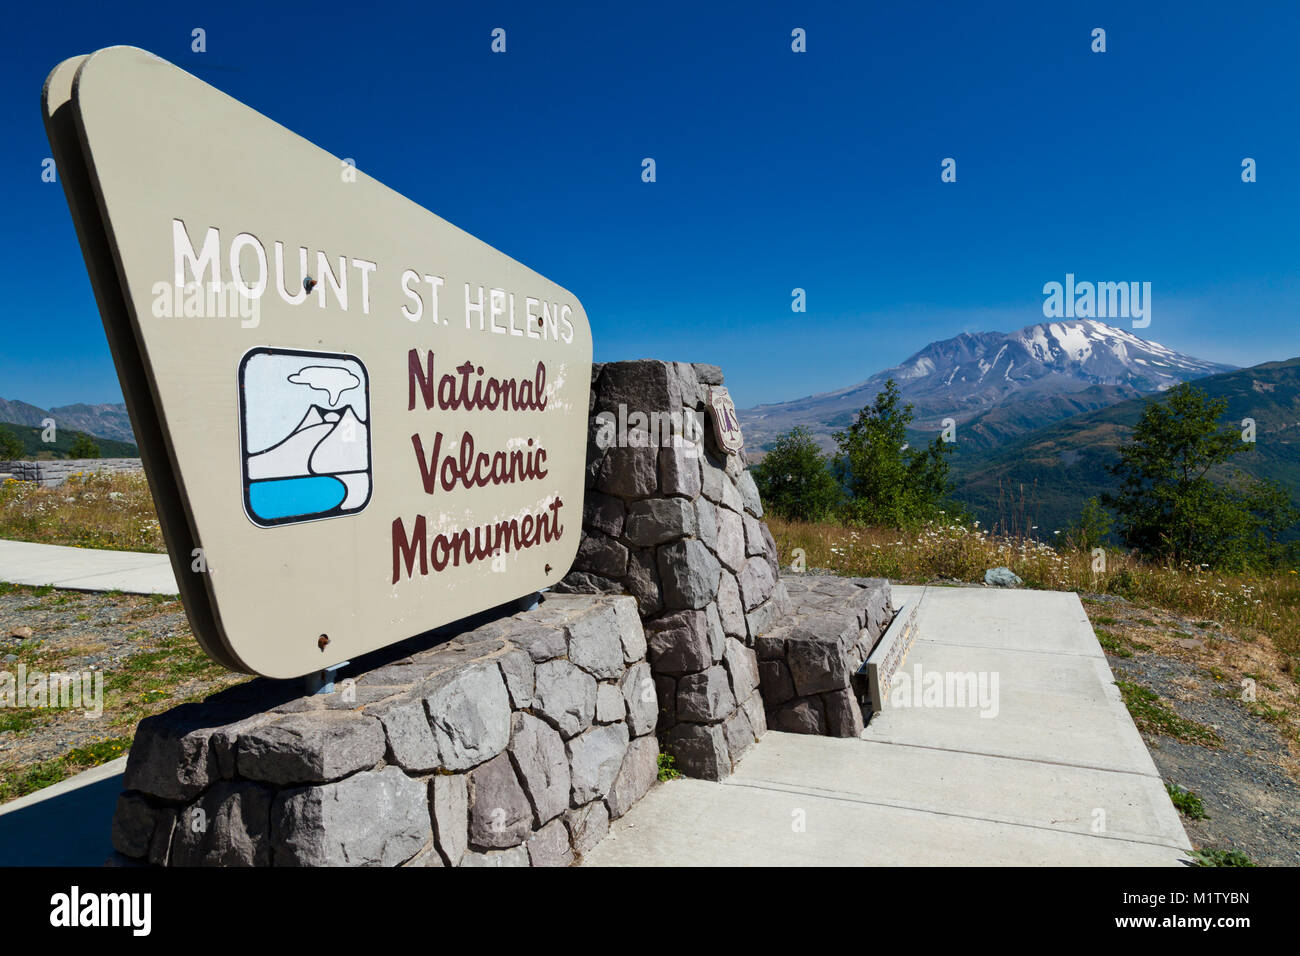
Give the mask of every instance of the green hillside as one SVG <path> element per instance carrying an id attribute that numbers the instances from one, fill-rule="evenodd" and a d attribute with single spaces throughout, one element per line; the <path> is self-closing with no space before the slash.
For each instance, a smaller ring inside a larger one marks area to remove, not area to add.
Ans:
<path id="1" fill-rule="evenodd" d="M 1106 466 L 1117 459 L 1116 447 L 1129 436 L 1146 403 L 1160 397 L 1149 396 L 1078 415 L 989 451 L 960 439 L 951 459 L 954 497 L 968 506 L 986 527 L 1013 517 L 1007 498 L 1025 496 L 1028 522 L 1038 525 L 1038 536 L 1051 539 L 1054 530 L 1063 529 L 1077 516 L 1084 500 L 1114 487 Z M 1300 357 L 1200 379 L 1193 383 L 1214 398 L 1226 398 L 1229 406 L 1222 422 L 1240 429 L 1243 418 L 1255 419 L 1256 443 L 1233 460 L 1233 464 L 1252 476 L 1276 480 L 1289 490 L 1294 501 L 1300 504 Z"/>
<path id="2" fill-rule="evenodd" d="M 70 449 L 74 442 L 83 432 L 61 429 L 56 431 L 56 442 L 46 443 L 41 440 L 42 428 L 4 422 L 0 422 L 0 428 L 6 429 L 24 445 L 24 458 L 68 458 Z M 137 447 L 131 443 L 92 436 L 88 436 L 96 443 L 103 458 L 132 458 L 140 456 Z"/>

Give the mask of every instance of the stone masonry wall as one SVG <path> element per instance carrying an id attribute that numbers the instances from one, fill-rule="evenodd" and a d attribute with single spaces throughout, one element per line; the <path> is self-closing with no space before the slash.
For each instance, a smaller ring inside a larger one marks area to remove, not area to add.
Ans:
<path id="1" fill-rule="evenodd" d="M 687 414 L 704 421 L 708 386 L 722 384 L 722 370 L 710 365 L 643 360 L 593 366 L 583 538 L 572 571 L 555 589 L 579 592 L 623 592 L 634 596 L 644 624 L 659 701 L 658 740 L 685 774 L 722 780 L 766 729 L 754 641 L 789 610 L 788 598 L 778 578 L 777 546 L 762 519 L 763 508 L 743 454 L 727 455 L 715 446 L 705 420 L 704 437 L 692 442 L 681 428 L 673 435 L 653 427 Z"/>
<path id="2" fill-rule="evenodd" d="M 62 484 L 70 475 L 80 472 L 118 473 L 142 470 L 141 460 L 137 458 L 128 458 L 110 459 L 60 459 L 29 461 L 19 460 L 0 462 L 0 471 L 9 472 L 14 479 L 37 482 L 47 487 L 54 487 Z"/>
<path id="3" fill-rule="evenodd" d="M 537 609 L 492 621 L 440 644 L 411 651 L 412 641 L 371 655 L 343 673 L 333 693 L 304 696 L 302 682 L 258 680 L 141 721 L 132 747 L 111 833 L 119 861 L 176 866 L 497 866 L 567 865 L 601 839 L 610 824 L 648 791 L 657 778 L 656 698 L 641 621 L 631 597 L 548 594 Z"/>

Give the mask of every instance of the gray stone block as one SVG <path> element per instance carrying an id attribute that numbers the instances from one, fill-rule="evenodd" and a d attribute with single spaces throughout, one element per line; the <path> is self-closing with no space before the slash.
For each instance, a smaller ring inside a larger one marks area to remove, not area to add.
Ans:
<path id="1" fill-rule="evenodd" d="M 620 498 L 596 492 L 585 495 L 583 515 L 583 526 L 596 529 L 612 537 L 617 537 L 622 534 L 625 516 L 625 505 Z"/>
<path id="2" fill-rule="evenodd" d="M 701 609 L 716 597 L 721 569 L 717 558 L 697 539 L 684 539 L 658 548 L 658 564 L 665 606 L 672 609 Z"/>
<path id="3" fill-rule="evenodd" d="M 126 792 L 119 795 L 111 827 L 111 840 L 115 849 L 124 856 L 139 860 L 163 864 L 168 861 L 177 815 L 175 808 L 154 805 L 142 794 L 135 792 Z"/>
<path id="4" fill-rule="evenodd" d="M 725 663 L 731 679 L 731 684 L 736 700 L 742 701 L 748 698 L 760 684 L 757 658 L 753 650 L 734 638 L 730 638 L 727 642 L 725 657 Z"/>
<path id="5" fill-rule="evenodd" d="M 795 697 L 795 688 L 786 663 L 782 660 L 765 660 L 758 663 L 763 698 L 769 707 L 774 707 Z"/>
<path id="6" fill-rule="evenodd" d="M 822 735 L 825 730 L 825 721 L 820 699 L 816 697 L 804 697 L 792 700 L 776 708 L 767 710 L 767 722 L 770 729 L 784 732 Z"/>
<path id="7" fill-rule="evenodd" d="M 776 577 L 768 563 L 762 557 L 748 558 L 737 577 L 744 608 L 747 612 L 752 611 L 771 596 L 776 585 Z"/>
<path id="8" fill-rule="evenodd" d="M 755 518 L 747 514 L 743 518 L 746 556 L 765 556 L 767 552 L 767 546 L 763 532 L 765 525 Z"/>
<path id="9" fill-rule="evenodd" d="M 736 485 L 742 499 L 744 510 L 756 518 L 762 518 L 763 510 L 759 493 L 754 480 L 750 472 L 746 470 L 740 474 L 736 481 Z"/>
<path id="10" fill-rule="evenodd" d="M 845 688 L 823 694 L 822 699 L 825 721 L 825 731 L 829 736 L 842 737 L 859 737 L 864 729 L 864 722 L 860 706 L 850 689 Z"/>
<path id="11" fill-rule="evenodd" d="M 515 647 L 503 654 L 497 659 L 506 685 L 511 705 L 516 710 L 525 709 L 532 706 L 535 687 L 535 665 L 528 651 L 522 648 Z"/>
<path id="12" fill-rule="evenodd" d="M 730 774 L 732 765 L 723 729 L 719 724 L 703 724 L 679 723 L 664 735 L 664 749 L 675 757 L 677 769 L 690 776 L 719 782 Z"/>
<path id="13" fill-rule="evenodd" d="M 527 867 L 531 865 L 526 846 L 521 845 L 504 850 L 497 850 L 484 852 L 470 851 L 465 853 L 459 865 L 463 867 L 480 868 L 521 867 Z"/>
<path id="14" fill-rule="evenodd" d="M 672 369 L 678 380 L 678 389 L 683 405 L 689 408 L 694 408 L 703 401 L 703 394 L 694 368 L 690 363 L 672 362 Z"/>
<path id="15" fill-rule="evenodd" d="M 527 651 L 535 664 L 565 656 L 567 652 L 567 636 L 563 628 L 537 624 L 525 626 L 511 632 L 510 639 L 512 644 Z M 559 596 L 552 593 L 547 595 L 540 609 L 553 610 L 552 606 Z"/>
<path id="16" fill-rule="evenodd" d="M 716 508 L 717 534 L 714 549 L 723 566 L 735 573 L 741 573 L 746 559 L 746 548 L 744 522 L 740 514 L 725 508 Z"/>
<path id="17" fill-rule="evenodd" d="M 779 577 L 779 554 L 776 542 L 769 528 L 766 523 L 760 523 L 760 528 L 765 545 L 765 552 L 764 556 L 768 563 L 773 573 L 774 577 Z"/>
<path id="18" fill-rule="evenodd" d="M 563 820 L 557 819 L 536 831 L 529 838 L 526 847 L 531 865 L 535 867 L 559 867 L 571 865 L 574 861 L 573 851 L 570 846 L 569 835 Z"/>
<path id="19" fill-rule="evenodd" d="M 534 825 L 541 826 L 554 818 L 569 807 L 570 783 L 569 761 L 562 739 L 557 731 L 541 720 L 527 713 L 516 713 L 513 717 L 513 732 L 509 752 L 534 814 Z"/>
<path id="20" fill-rule="evenodd" d="M 556 660 L 539 664 L 536 669 L 535 710 L 566 738 L 572 737 L 590 726 L 594 718 L 596 698 L 596 681 L 594 677 L 567 660 Z"/>
<path id="21" fill-rule="evenodd" d="M 223 723 L 199 704 L 185 704 L 169 711 L 140 720 L 129 754 L 123 782 L 124 788 L 175 801 L 188 800 L 204 790 L 218 775 L 217 758 L 211 746 L 211 736 Z"/>
<path id="22" fill-rule="evenodd" d="M 662 674 L 656 674 L 654 678 L 659 711 L 657 726 L 665 729 L 671 727 L 676 721 L 676 713 L 675 709 L 677 680 L 673 677 Z"/>
<path id="23" fill-rule="evenodd" d="M 733 766 L 756 742 L 755 734 L 748 718 L 747 711 L 742 708 L 737 708 L 723 723 L 724 734 Z"/>
<path id="24" fill-rule="evenodd" d="M 700 673 L 686 675 L 678 680 L 676 714 L 678 721 L 691 721 L 703 723 L 717 721 L 727 716 L 737 705 L 731 690 L 726 671 L 722 666 L 713 666 Z"/>
<path id="25" fill-rule="evenodd" d="M 718 544 L 718 515 L 720 508 L 706 498 L 700 496 L 694 503 L 697 514 L 697 535 L 709 550 L 716 552 Z"/>
<path id="26" fill-rule="evenodd" d="M 614 608 L 616 621 L 623 653 L 624 664 L 631 664 L 646 657 L 647 646 L 641 617 L 638 613 L 635 602 L 624 597 L 614 599 L 611 603 Z"/>
<path id="27" fill-rule="evenodd" d="M 838 640 L 790 639 L 787 646 L 787 661 L 798 696 L 842 689 L 849 685 L 850 671 L 845 651 Z"/>
<path id="28" fill-rule="evenodd" d="M 658 704 L 655 684 L 649 663 L 640 662 L 628 669 L 621 681 L 620 686 L 627 714 L 627 721 L 630 734 L 635 738 L 654 731 L 658 717 Z"/>
<path id="29" fill-rule="evenodd" d="M 645 736 L 631 741 L 624 756 L 621 767 L 605 799 L 611 820 L 620 817 L 645 795 L 657 780 L 659 748 L 654 736 Z"/>
<path id="30" fill-rule="evenodd" d="M 612 604 L 596 604 L 580 616 L 571 620 L 567 626 L 569 660 L 599 679 L 613 679 L 621 676 L 624 669 L 623 652 L 619 618 Z"/>
<path id="31" fill-rule="evenodd" d="M 468 833 L 468 776 L 464 774 L 437 774 L 429 779 L 428 794 L 437 849 L 448 866 L 458 866 L 467 849 Z"/>
<path id="32" fill-rule="evenodd" d="M 656 493 L 658 484 L 658 448 L 654 446 L 644 447 L 611 447 L 604 456 L 596 482 L 596 488 L 601 492 L 630 500 L 648 497 Z"/>
<path id="33" fill-rule="evenodd" d="M 434 770 L 440 765 L 437 746 L 422 699 L 404 699 L 390 703 L 365 711 L 379 719 L 383 727 L 387 743 L 387 756 L 390 762 L 412 772 L 426 772 Z"/>
<path id="34" fill-rule="evenodd" d="M 586 854 L 608 833 L 609 813 L 603 801 L 597 800 L 584 806 L 568 811 L 565 816 L 565 822 L 569 830 L 572 849 L 579 854 Z"/>
<path id="35" fill-rule="evenodd" d="M 520 845 L 532 833 L 534 813 L 508 754 L 501 754 L 469 772 L 469 842 L 477 848 L 496 849 Z"/>
<path id="36" fill-rule="evenodd" d="M 621 689 L 617 685 L 609 683 L 599 683 L 597 687 L 597 695 L 595 719 L 598 724 L 607 724 L 626 719 L 625 703 Z"/>
<path id="37" fill-rule="evenodd" d="M 169 865 L 178 866 L 265 867 L 271 865 L 272 852 L 270 814 L 274 792 L 272 788 L 252 782 L 217 781 L 193 804 L 179 814 Z"/>
<path id="38" fill-rule="evenodd" d="M 417 854 L 430 840 L 432 832 L 425 785 L 407 777 L 400 769 L 390 766 L 378 771 L 365 771 L 333 783 L 283 791 L 275 800 L 272 810 L 272 824 L 274 864 L 278 866 L 396 866 Z"/>
<path id="39" fill-rule="evenodd" d="M 693 367 L 698 381 L 702 384 L 711 385 L 722 385 L 724 381 L 723 373 L 720 367 L 714 364 L 698 363 L 693 363 Z"/>
<path id="40" fill-rule="evenodd" d="M 722 661 L 726 648 L 726 635 L 716 603 L 711 601 L 705 608 L 706 631 L 708 636 L 711 659 L 714 664 Z"/>
<path id="41" fill-rule="evenodd" d="M 683 498 L 668 497 L 664 498 L 652 498 L 632 503 L 628 506 L 624 536 L 630 544 L 640 547 L 647 547 L 657 545 L 696 533 L 696 513 L 691 501 Z"/>
<path id="42" fill-rule="evenodd" d="M 756 691 L 741 705 L 748 718 L 755 737 L 760 739 L 767 730 L 767 725 L 763 699 L 760 691 Z"/>
<path id="43" fill-rule="evenodd" d="M 639 615 L 643 618 L 650 617 L 663 609 L 662 591 L 655 551 L 651 548 L 632 551 L 629 555 L 627 574 L 624 580 L 627 591 L 635 598 Z"/>
<path id="44" fill-rule="evenodd" d="M 698 443 L 684 441 L 677 445 L 661 448 L 659 452 L 658 464 L 659 476 L 659 492 L 665 495 L 678 496 L 693 500 L 700 494 L 702 487 L 701 465 L 702 451 Z"/>
<path id="45" fill-rule="evenodd" d="M 236 761 L 239 774 L 246 779 L 264 781 L 281 786 L 334 781 L 357 771 L 374 767 L 384 756 L 386 745 L 384 730 L 378 720 L 353 711 L 329 711 L 289 715 L 245 733 L 239 738 Z"/>
<path id="46" fill-rule="evenodd" d="M 438 746 L 442 766 L 452 771 L 469 769 L 502 753 L 509 742 L 511 711 L 508 693 L 499 668 L 494 661 L 482 661 L 466 665 L 433 678 L 425 698 L 425 704 Z"/>
<path id="47" fill-rule="evenodd" d="M 723 571 L 720 576 L 716 602 L 724 633 L 743 640 L 747 635 L 746 619 L 738 584 L 731 572 Z"/>
<path id="48" fill-rule="evenodd" d="M 629 743 L 628 729 L 624 723 L 595 727 L 569 741 L 567 745 L 570 761 L 572 785 L 572 805 L 581 805 L 593 800 L 605 797 L 617 776 Z"/>
<path id="49" fill-rule="evenodd" d="M 627 547 L 613 538 L 596 531 L 584 531 L 572 567 L 578 571 L 585 571 L 608 578 L 622 578 L 627 571 L 628 553 Z"/>
<path id="50" fill-rule="evenodd" d="M 649 658 L 655 673 L 681 674 L 701 670 L 713 663 L 707 629 L 707 617 L 705 612 L 692 610 L 673 613 L 652 621 L 647 627 L 647 639 Z"/>
<path id="51" fill-rule="evenodd" d="M 702 464 L 702 494 L 709 500 L 738 513 L 742 512 L 744 506 L 740 493 L 731 479 L 725 472 L 726 460 L 706 451 Z"/>

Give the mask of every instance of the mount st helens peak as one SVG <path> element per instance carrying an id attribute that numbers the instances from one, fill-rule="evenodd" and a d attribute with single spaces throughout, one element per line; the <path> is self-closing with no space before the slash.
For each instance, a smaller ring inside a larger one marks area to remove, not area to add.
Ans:
<path id="1" fill-rule="evenodd" d="M 1233 370 L 1233 366 L 1198 359 L 1093 319 L 1041 322 L 1013 332 L 966 333 L 928 345 L 902 363 L 847 388 L 781 403 L 759 406 L 740 412 L 748 446 L 756 450 L 796 425 L 808 426 L 826 451 L 833 447 L 831 433 L 847 426 L 861 408 L 871 403 L 890 377 L 898 384 L 903 400 L 915 406 L 915 429 L 937 431 L 946 417 L 961 423 L 990 416 L 999 422 L 998 435 L 1003 440 L 1073 415 L 1172 387 L 1178 383 Z"/>

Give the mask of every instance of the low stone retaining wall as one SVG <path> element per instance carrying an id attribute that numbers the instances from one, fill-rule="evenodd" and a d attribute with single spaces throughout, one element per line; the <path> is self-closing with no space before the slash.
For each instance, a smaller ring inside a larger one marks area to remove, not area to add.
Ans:
<path id="1" fill-rule="evenodd" d="M 609 826 L 657 781 L 657 699 L 636 604 L 631 597 L 547 594 L 538 608 L 488 623 L 435 646 L 411 652 L 411 642 L 375 654 L 342 671 L 333 693 L 302 697 L 303 683 L 260 679 L 140 722 L 129 759 L 111 833 L 120 860 L 175 866 L 496 866 L 567 865 L 601 839 Z"/>
<path id="2" fill-rule="evenodd" d="M 80 472 L 113 473 L 140 471 L 142 467 L 140 458 L 105 458 L 101 459 L 63 459 L 30 461 L 18 460 L 0 463 L 0 472 L 8 472 L 14 479 L 37 482 L 47 487 L 55 487 L 62 484 L 70 475 Z"/>
<path id="3" fill-rule="evenodd" d="M 756 641 L 761 690 L 768 726 L 779 731 L 846 737 L 858 736 L 864 728 L 859 686 L 855 686 L 855 675 L 894 617 L 889 582 L 883 579 L 847 578 L 825 575 L 790 574 L 783 578 L 791 606 L 789 613 Z"/>

